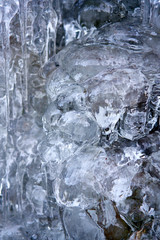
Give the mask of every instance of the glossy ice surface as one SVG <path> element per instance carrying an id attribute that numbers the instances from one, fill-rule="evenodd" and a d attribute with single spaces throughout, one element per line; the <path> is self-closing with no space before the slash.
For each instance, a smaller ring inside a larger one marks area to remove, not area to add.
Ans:
<path id="1" fill-rule="evenodd" d="M 6 0 L 0 0 L 0 7 L 0 185 L 0 240 L 134 240 L 160 240 L 160 149 L 159 119 L 160 113 L 160 0 L 121 0 Z"/>

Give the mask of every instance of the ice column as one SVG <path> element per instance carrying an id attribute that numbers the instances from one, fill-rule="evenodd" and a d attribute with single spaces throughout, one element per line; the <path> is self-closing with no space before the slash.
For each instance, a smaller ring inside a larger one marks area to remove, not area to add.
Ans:
<path id="1" fill-rule="evenodd" d="M 160 30 L 160 13 L 159 15 L 160 9 L 160 0 L 141 0 L 141 5 L 142 19 L 143 25 L 149 26 L 148 25 L 150 24 L 153 28 L 154 26 L 155 30 L 159 32 Z"/>
<path id="2" fill-rule="evenodd" d="M 5 170 L 5 174 L 1 181 L 1 186 L 3 203 L 3 207 L 5 215 L 7 214 L 9 201 L 8 200 L 9 197 L 8 192 L 10 185 L 8 178 L 8 173 L 10 162 L 10 151 L 12 143 L 10 143 L 11 127 L 11 119 L 12 105 L 10 102 L 10 94 L 12 90 L 12 83 L 10 75 L 10 62 L 11 58 L 10 49 L 10 23 L 13 17 L 17 11 L 18 10 L 18 6 L 17 1 L 11 0 L 12 1 L 6 0 L 2 0 L 1 11 L 2 15 L 1 20 L 2 44 L 3 57 L 4 61 L 4 65 L 3 70 L 4 68 L 5 84 L 5 95 L 6 101 L 5 105 L 6 121 L 6 132 L 5 153 L 5 157 L 4 162 Z"/>
<path id="3" fill-rule="evenodd" d="M 28 0 L 19 0 L 19 15 L 20 19 L 21 33 L 22 51 L 23 63 L 23 69 L 22 84 L 22 88 L 23 104 L 23 108 L 24 112 L 28 112 L 28 106 L 29 108 L 28 101 L 28 78 L 27 61 L 27 49 L 26 40 L 27 22 L 27 8 Z"/>

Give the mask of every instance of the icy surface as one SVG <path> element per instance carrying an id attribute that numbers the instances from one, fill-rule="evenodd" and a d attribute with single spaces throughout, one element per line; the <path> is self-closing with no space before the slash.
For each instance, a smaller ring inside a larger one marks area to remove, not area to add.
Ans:
<path id="1" fill-rule="evenodd" d="M 0 0 L 0 142 L 0 240 L 106 240 L 129 240 L 160 239 L 160 163 L 160 137 L 159 133 L 160 95 L 160 0 L 128 0 L 76 0 Z"/>

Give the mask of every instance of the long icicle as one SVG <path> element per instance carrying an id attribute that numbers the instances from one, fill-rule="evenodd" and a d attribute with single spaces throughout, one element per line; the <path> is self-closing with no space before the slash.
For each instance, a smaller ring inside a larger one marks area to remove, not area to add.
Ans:
<path id="1" fill-rule="evenodd" d="M 27 26 L 27 10 L 28 0 L 19 0 L 19 13 L 20 17 L 21 35 L 22 49 L 23 67 L 23 74 L 22 78 L 23 78 L 22 86 L 23 104 L 23 109 L 26 114 L 28 111 L 29 105 L 28 88 L 28 77 L 27 54 L 26 36 Z"/>
<path id="2" fill-rule="evenodd" d="M 10 63 L 11 59 L 10 42 L 10 23 L 12 19 L 15 15 L 18 10 L 18 5 L 16 0 L 12 0 L 12 2 L 6 1 L 7 0 L 2 0 L 2 16 L 1 20 L 2 40 L 2 49 L 4 61 L 4 65 L 5 87 L 5 91 L 6 101 L 5 105 L 6 111 L 5 109 L 6 127 L 6 133 L 5 152 L 6 152 L 4 161 L 5 169 L 5 174 L 2 180 L 2 191 L 4 215 L 4 218 L 7 219 L 7 216 L 9 212 L 9 203 L 10 205 L 9 193 L 10 183 L 8 178 L 9 172 L 10 164 L 12 160 L 11 157 L 13 148 L 13 143 L 11 139 L 13 139 L 13 131 L 11 115 L 12 108 L 13 108 L 11 100 L 10 102 L 11 96 L 10 92 L 12 88 L 12 80 L 10 76 Z"/>
<path id="3" fill-rule="evenodd" d="M 10 99 L 9 84 L 10 72 L 9 74 L 10 54 L 10 48 L 9 29 L 9 24 L 10 22 L 8 18 L 7 20 L 6 13 L 6 4 L 4 0 L 3 0 L 2 17 L 2 48 L 4 60 L 4 65 L 5 83 L 6 102 L 6 147 L 5 164 L 5 175 L 3 179 L 3 205 L 5 218 L 6 218 L 7 212 L 7 198 L 9 185 L 7 173 L 7 168 L 8 162 L 7 164 L 8 158 L 8 153 L 9 141 L 10 123 Z"/>

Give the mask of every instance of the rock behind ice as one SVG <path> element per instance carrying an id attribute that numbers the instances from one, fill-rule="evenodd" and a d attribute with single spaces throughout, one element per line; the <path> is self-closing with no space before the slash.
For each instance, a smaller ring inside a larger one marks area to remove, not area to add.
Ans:
<path id="1" fill-rule="evenodd" d="M 64 210 L 64 223 L 68 233 L 69 237 L 72 239 L 76 238 L 77 240 L 84 239 L 93 240 L 100 239 L 98 240 L 103 240 L 105 239 L 103 233 L 103 232 L 94 222 L 86 213 L 86 212 L 78 208 L 69 208 Z M 75 225 L 74 223 L 76 222 L 77 224 Z"/>
<path id="2" fill-rule="evenodd" d="M 113 22 L 118 21 L 122 19 L 126 16 L 126 10 L 125 5 L 121 2 L 119 3 L 115 1 L 109 1 L 103 0 L 101 1 L 97 0 L 96 2 L 91 0 L 85 0 L 83 1 L 77 1 L 75 4 L 74 9 L 74 13 L 78 15 L 77 17 L 79 20 L 81 25 L 89 27 L 89 28 L 95 26 L 95 27 L 99 27 L 105 23 L 108 22 Z"/>
<path id="3" fill-rule="evenodd" d="M 159 151 L 160 77 L 159 58 L 160 54 L 159 45 L 159 1 L 142 1 L 141 10 L 139 1 L 111 0 L 93 1 L 83 0 L 59 1 L 41 0 L 8 1 L 0 1 L 0 51 L 1 55 L 0 60 L 0 129 L 1 133 L 0 138 L 0 239 L 64 240 L 93 239 L 97 240 L 108 239 L 120 240 L 125 239 L 159 239 L 159 168 Z M 9 132 L 6 128 L 6 76 L 9 83 Z M 24 89 L 28 94 L 28 114 L 24 109 Z M 140 13 L 144 20 L 141 25 Z M 25 84 L 26 79 L 28 84 L 28 90 Z M 8 61 L 4 61 L 5 56 Z"/>

